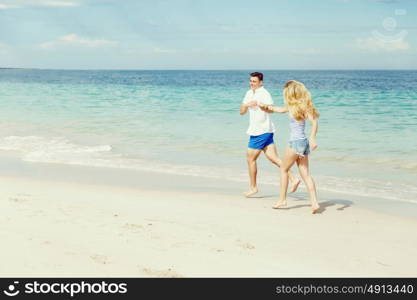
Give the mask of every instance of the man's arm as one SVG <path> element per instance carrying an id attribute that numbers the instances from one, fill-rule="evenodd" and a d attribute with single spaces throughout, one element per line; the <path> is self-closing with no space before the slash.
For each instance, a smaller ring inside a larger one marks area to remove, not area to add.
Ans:
<path id="1" fill-rule="evenodd" d="M 310 137 L 309 140 L 310 146 L 312 150 L 315 150 L 318 146 L 315 139 L 318 131 L 318 121 L 316 118 L 315 119 L 311 113 L 307 113 L 307 118 L 311 123 L 312 124 Z"/>
<path id="2" fill-rule="evenodd" d="M 263 91 L 264 91 L 261 95 L 261 97 L 259 105 L 260 109 L 268 113 L 273 113 L 274 111 L 272 110 L 273 104 L 273 100 L 271 95 L 268 91 L 264 89 Z"/>
<path id="3" fill-rule="evenodd" d="M 250 101 L 250 102 L 242 104 L 240 107 L 240 115 L 244 115 L 247 111 L 249 107 L 257 106 L 257 102 L 255 101 Z"/>

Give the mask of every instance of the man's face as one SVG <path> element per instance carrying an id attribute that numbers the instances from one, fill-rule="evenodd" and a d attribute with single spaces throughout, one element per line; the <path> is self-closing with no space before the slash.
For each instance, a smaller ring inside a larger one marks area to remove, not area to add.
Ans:
<path id="1" fill-rule="evenodd" d="M 250 86 L 252 90 L 254 90 L 260 87 L 261 87 L 262 83 L 262 81 L 260 81 L 258 77 L 250 77 Z"/>

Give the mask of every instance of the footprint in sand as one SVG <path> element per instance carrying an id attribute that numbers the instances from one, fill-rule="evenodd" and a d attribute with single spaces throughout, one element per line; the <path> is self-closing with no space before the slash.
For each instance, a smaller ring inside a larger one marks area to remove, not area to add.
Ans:
<path id="1" fill-rule="evenodd" d="M 390 267 L 390 265 L 377 261 L 375 262 L 378 263 L 378 264 L 383 266 L 386 267 Z"/>
<path id="2" fill-rule="evenodd" d="M 30 194 L 24 193 L 18 193 L 13 196 L 14 197 L 9 197 L 9 201 L 15 202 L 17 203 L 21 203 L 28 202 L 34 198 L 36 198 L 36 196 Z"/>
<path id="3" fill-rule="evenodd" d="M 44 216 L 46 215 L 45 212 L 46 211 L 40 210 L 34 210 L 30 216 Z"/>
<path id="4" fill-rule="evenodd" d="M 17 203 L 24 203 L 29 201 L 29 199 L 24 197 L 9 197 L 9 201 L 11 201 Z"/>
<path id="5" fill-rule="evenodd" d="M 154 277 L 165 277 L 176 278 L 183 277 L 182 275 L 178 273 L 174 270 L 170 268 L 163 270 L 159 270 L 147 268 L 142 268 L 142 270 L 147 276 Z"/>
<path id="6" fill-rule="evenodd" d="M 130 223 L 126 223 L 123 227 L 123 228 L 134 232 L 138 232 L 143 229 L 143 226 L 141 225 Z"/>
<path id="7" fill-rule="evenodd" d="M 237 242 L 237 246 L 246 250 L 254 250 L 255 248 L 255 246 L 247 242 L 243 242 L 239 240 L 235 241 Z"/>
<path id="8" fill-rule="evenodd" d="M 91 255 L 90 258 L 95 262 L 101 264 L 108 264 L 109 262 L 108 263 L 108 258 L 106 256 L 97 254 L 93 254 L 95 255 Z"/>
<path id="9" fill-rule="evenodd" d="M 225 251 L 223 250 L 225 249 L 214 248 L 212 249 L 211 250 L 211 251 L 220 253 Z"/>

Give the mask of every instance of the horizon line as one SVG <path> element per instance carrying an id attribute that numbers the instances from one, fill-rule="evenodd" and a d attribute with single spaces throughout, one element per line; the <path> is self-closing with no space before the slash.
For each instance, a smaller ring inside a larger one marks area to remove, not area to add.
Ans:
<path id="1" fill-rule="evenodd" d="M 114 68 L 105 69 L 107 68 L 99 69 L 90 68 L 85 69 L 81 68 L 44 68 L 18 67 L 0 67 L 0 70 L 32 70 L 69 71 L 251 71 L 256 69 L 255 68 L 247 69 L 158 69 L 160 68 L 152 69 L 148 68 L 140 69 L 118 69 Z M 393 68 L 389 69 L 385 68 L 355 69 L 342 68 L 316 69 L 268 69 L 258 68 L 255 70 L 265 71 L 417 71 L 417 69 L 407 69 Z"/>

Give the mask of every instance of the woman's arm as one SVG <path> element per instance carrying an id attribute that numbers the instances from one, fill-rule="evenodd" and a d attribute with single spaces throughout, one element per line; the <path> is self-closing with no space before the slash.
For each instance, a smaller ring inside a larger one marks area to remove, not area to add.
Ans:
<path id="1" fill-rule="evenodd" d="M 284 107 L 276 107 L 271 105 L 271 109 L 273 112 L 280 113 L 287 113 L 288 111 L 288 109 Z"/>
<path id="2" fill-rule="evenodd" d="M 268 105 L 260 103 L 258 106 L 264 111 L 270 113 L 274 113 L 272 112 L 279 113 L 284 113 L 288 112 L 287 108 L 283 107 L 277 107 L 272 105 Z"/>
<path id="3" fill-rule="evenodd" d="M 314 150 L 318 147 L 316 140 L 316 136 L 318 131 L 318 120 L 315 118 L 314 118 L 312 114 L 308 113 L 307 115 L 307 119 L 311 122 L 312 126 L 309 141 L 311 149 Z"/>

